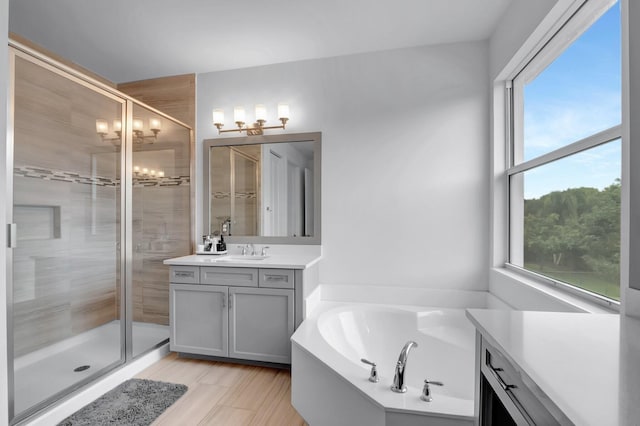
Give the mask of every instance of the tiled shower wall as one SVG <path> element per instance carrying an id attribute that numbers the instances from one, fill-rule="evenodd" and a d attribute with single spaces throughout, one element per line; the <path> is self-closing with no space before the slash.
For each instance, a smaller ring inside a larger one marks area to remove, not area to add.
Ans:
<path id="1" fill-rule="evenodd" d="M 16 356 L 61 340 L 118 318 L 116 294 L 118 284 L 117 269 L 115 256 L 117 244 L 117 225 L 114 219 L 103 222 L 91 233 L 91 223 L 87 223 L 86 211 L 92 208 L 97 216 L 114 217 L 113 207 L 118 190 L 117 186 L 96 186 L 83 183 L 54 180 L 48 177 L 26 177 L 16 173 L 14 177 L 14 219 L 18 228 L 18 246 L 14 251 L 14 291 L 14 348 Z"/>

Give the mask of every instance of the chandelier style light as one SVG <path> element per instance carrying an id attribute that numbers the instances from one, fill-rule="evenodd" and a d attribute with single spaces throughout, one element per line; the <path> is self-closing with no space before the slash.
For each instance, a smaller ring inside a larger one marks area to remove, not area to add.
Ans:
<path id="1" fill-rule="evenodd" d="M 245 132 L 250 136 L 263 134 L 264 130 L 273 129 L 285 129 L 286 124 L 289 119 L 289 108 L 288 104 L 280 103 L 278 106 L 278 118 L 282 124 L 275 126 L 265 126 L 267 113 L 266 107 L 262 104 L 255 105 L 255 122 L 251 125 L 245 125 L 246 116 L 244 107 L 234 107 L 234 121 L 237 128 L 225 130 L 220 130 L 224 125 L 224 111 L 221 109 L 213 109 L 213 124 L 218 129 L 218 133 L 235 132 Z"/>

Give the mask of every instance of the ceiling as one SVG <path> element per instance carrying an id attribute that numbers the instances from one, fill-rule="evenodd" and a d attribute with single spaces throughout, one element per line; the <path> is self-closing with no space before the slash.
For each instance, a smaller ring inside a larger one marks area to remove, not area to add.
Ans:
<path id="1" fill-rule="evenodd" d="M 174 0 L 10 0 L 9 29 L 14 32 L 117 83 L 171 75 L 227 70 L 277 63 L 415 46 L 462 42 L 488 39 L 511 0 Z"/>

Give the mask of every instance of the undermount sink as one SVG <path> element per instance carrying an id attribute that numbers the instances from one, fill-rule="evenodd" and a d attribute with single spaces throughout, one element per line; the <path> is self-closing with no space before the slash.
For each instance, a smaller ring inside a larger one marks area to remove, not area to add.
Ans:
<path id="1" fill-rule="evenodd" d="M 260 261 L 265 259 L 269 257 L 270 256 L 254 255 L 229 255 L 216 260 L 219 261 Z"/>

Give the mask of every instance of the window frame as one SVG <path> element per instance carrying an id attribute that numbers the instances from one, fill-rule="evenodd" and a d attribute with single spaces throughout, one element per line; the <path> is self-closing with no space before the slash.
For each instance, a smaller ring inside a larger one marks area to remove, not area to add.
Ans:
<path id="1" fill-rule="evenodd" d="M 522 65 L 513 76 L 505 81 L 505 118 L 506 122 L 505 143 L 505 161 L 506 219 L 506 251 L 505 268 L 533 281 L 557 288 L 563 291 L 614 310 L 620 310 L 620 302 L 605 296 L 559 280 L 517 266 L 514 262 L 519 260 L 523 264 L 524 215 L 522 199 L 524 199 L 523 186 L 513 184 L 513 177 L 520 176 L 525 172 L 619 139 L 622 143 L 623 127 L 621 123 L 533 158 L 524 161 L 524 86 L 535 78 L 585 32 L 606 12 L 617 3 L 617 0 L 604 0 L 600 1 L 585 1 L 558 26 L 556 31 L 546 37 L 546 42 L 539 45 L 537 49 L 529 56 L 530 60 Z"/>

